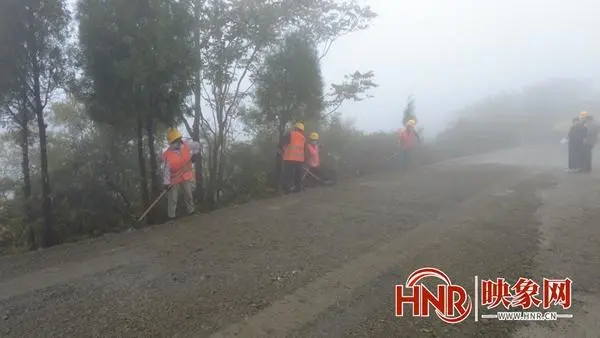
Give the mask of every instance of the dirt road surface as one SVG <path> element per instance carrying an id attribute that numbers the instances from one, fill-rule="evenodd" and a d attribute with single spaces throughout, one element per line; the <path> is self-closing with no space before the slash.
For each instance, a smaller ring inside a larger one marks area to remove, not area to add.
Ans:
<path id="1" fill-rule="evenodd" d="M 565 150 L 557 145 L 515 149 L 438 163 L 405 173 L 382 173 L 347 182 L 333 188 L 318 188 L 300 194 L 248 204 L 139 231 L 115 235 L 16 256 L 0 258 L 0 337 L 423 337 L 600 337 L 600 173 L 564 174 Z M 473 296 L 475 274 L 481 279 L 503 277 L 512 282 L 522 276 L 534 279 L 570 277 L 573 281 L 573 305 L 568 311 L 574 318 L 542 322 L 519 322 L 469 318 L 456 326 L 442 323 L 433 312 L 430 318 L 394 317 L 394 284 L 404 283 L 411 272 L 425 266 L 439 267 Z"/>

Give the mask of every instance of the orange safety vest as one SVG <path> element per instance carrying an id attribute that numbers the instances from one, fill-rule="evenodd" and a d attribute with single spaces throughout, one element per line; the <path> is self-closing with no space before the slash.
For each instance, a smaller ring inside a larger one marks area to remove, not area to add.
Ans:
<path id="1" fill-rule="evenodd" d="M 290 141 L 288 146 L 287 144 L 285 151 L 283 160 L 287 161 L 304 162 L 305 158 L 304 159 L 305 145 L 305 139 L 304 134 L 295 130 L 290 133 Z"/>
<path id="2" fill-rule="evenodd" d="M 404 149 L 410 149 L 413 147 L 414 139 L 414 133 L 411 128 L 406 127 L 408 128 L 404 129 L 399 130 L 399 139 L 400 147 Z"/>
<path id="3" fill-rule="evenodd" d="M 312 168 L 316 168 L 320 166 L 319 146 L 316 144 L 309 143 L 307 147 L 310 156 L 309 157 L 309 166 Z"/>
<path id="4" fill-rule="evenodd" d="M 191 160 L 191 151 L 189 145 L 184 141 L 179 152 L 173 150 L 169 148 L 163 154 L 163 158 L 169 166 L 171 173 L 171 184 L 177 184 L 182 182 L 187 181 L 193 180 L 194 176 L 193 168 Z"/>

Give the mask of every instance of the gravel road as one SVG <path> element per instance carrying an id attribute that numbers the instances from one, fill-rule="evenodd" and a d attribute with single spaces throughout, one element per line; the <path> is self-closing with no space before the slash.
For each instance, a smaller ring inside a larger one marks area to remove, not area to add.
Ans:
<path id="1" fill-rule="evenodd" d="M 509 150 L 437 163 L 405 173 L 380 173 L 345 182 L 333 188 L 317 188 L 299 194 L 247 204 L 138 231 L 112 235 L 26 254 L 0 258 L 0 337 L 430 337 L 600 337 L 600 193 L 600 173 L 566 175 L 563 171 L 564 150 L 557 146 L 535 147 Z M 514 280 L 521 276 L 534 279 L 570 277 L 573 281 L 573 318 L 549 322 L 515 322 L 484 319 L 474 322 L 474 314 L 458 325 L 445 324 L 433 313 L 430 318 L 394 317 L 394 284 L 404 283 L 411 272 L 425 266 L 439 267 L 457 284 L 464 285 L 468 292 L 474 295 L 474 277 Z"/>

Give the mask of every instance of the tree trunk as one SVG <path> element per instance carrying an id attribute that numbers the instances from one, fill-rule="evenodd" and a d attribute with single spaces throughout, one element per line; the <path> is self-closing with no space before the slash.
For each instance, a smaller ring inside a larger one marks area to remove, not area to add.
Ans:
<path id="1" fill-rule="evenodd" d="M 57 244 L 52 211 L 51 191 L 48 167 L 47 140 L 46 127 L 41 96 L 40 73 L 40 69 L 37 60 L 33 60 L 33 85 L 35 108 L 35 112 L 37 119 L 40 147 L 40 153 L 41 159 L 40 164 L 41 168 L 42 190 L 42 201 L 44 224 L 44 229 L 43 244 L 45 248 Z"/>
<path id="2" fill-rule="evenodd" d="M 218 143 L 218 139 L 216 136 L 215 138 L 211 153 L 211 156 L 209 160 L 209 182 L 208 201 L 210 209 L 215 209 L 217 205 L 218 197 L 218 189 L 217 185 L 218 175 L 219 148 Z"/>
<path id="3" fill-rule="evenodd" d="M 220 197 L 223 185 L 223 179 L 225 168 L 225 152 L 226 146 L 225 123 L 222 123 L 219 129 L 219 136 L 218 141 L 219 147 L 218 146 L 217 168 L 217 172 L 216 170 L 217 176 L 216 183 L 217 203 L 220 203 Z"/>
<path id="4" fill-rule="evenodd" d="M 195 198 L 197 202 L 204 202 L 204 196 L 203 173 L 203 166 L 202 162 L 203 160 L 202 145 L 198 154 L 194 159 L 195 175 L 196 185 L 195 194 Z M 200 142 L 195 140 L 193 141 Z"/>
<path id="5" fill-rule="evenodd" d="M 143 206 L 143 209 L 146 209 L 150 204 L 149 200 L 148 185 L 147 172 L 146 168 L 143 141 L 143 125 L 142 116 L 138 113 L 137 120 L 137 126 L 136 130 L 137 134 L 137 141 L 138 163 L 140 171 L 140 189 Z"/>
<path id="6" fill-rule="evenodd" d="M 157 198 L 160 192 L 159 188 L 160 184 L 158 181 L 159 177 L 158 172 L 158 164 L 155 147 L 155 137 L 154 133 L 155 129 L 154 126 L 155 122 L 152 116 L 148 115 L 147 118 L 146 130 L 148 142 L 148 146 L 150 155 L 150 175 L 151 193 L 152 199 Z M 156 219 L 154 211 L 149 214 L 149 222 L 154 223 Z"/>
<path id="7" fill-rule="evenodd" d="M 28 204 L 31 196 L 30 164 L 29 157 L 29 129 L 27 124 L 21 126 L 21 135 L 20 146 L 22 154 L 21 168 L 23 177 L 23 195 L 25 199 L 25 212 L 26 218 L 29 222 L 31 219 L 31 214 L 30 209 Z"/>
<path id="8" fill-rule="evenodd" d="M 281 193 L 284 176 L 283 167 L 283 153 L 280 155 L 278 151 L 275 156 L 274 171 L 274 180 L 273 184 L 278 193 Z M 278 133 L 277 146 L 278 148 L 280 143 L 284 135 L 285 130 L 286 122 L 280 121 L 278 128 Z"/>
<path id="9" fill-rule="evenodd" d="M 202 115 L 201 105 L 202 73 L 201 65 L 196 73 L 196 84 L 194 90 L 194 116 L 191 136 L 193 140 L 200 143 L 200 127 Z M 194 165 L 196 172 L 195 177 L 196 181 L 195 198 L 197 202 L 203 202 L 204 198 L 203 171 L 203 162 L 202 147 L 199 155 L 195 157 Z M 202 55 L 201 35 L 202 37 L 202 26 L 198 24 L 198 28 L 194 32 L 195 36 L 194 39 L 198 46 L 196 46 L 198 55 Z M 198 1 L 195 6 L 195 18 L 199 23 L 202 13 L 202 2 Z"/>
<path id="10" fill-rule="evenodd" d="M 158 179 L 159 178 L 158 171 L 158 160 L 155 145 L 155 121 L 150 115 L 147 119 L 146 132 L 147 136 L 150 159 L 151 163 L 150 164 L 151 185 L 152 183 L 151 190 L 153 195 L 158 195 L 160 185 Z"/>
<path id="11" fill-rule="evenodd" d="M 29 118 L 26 110 L 22 109 L 18 114 L 22 114 L 23 119 L 20 121 L 21 125 L 21 138 L 19 144 L 22 154 L 21 168 L 23 177 L 23 199 L 24 197 L 23 210 L 27 226 L 27 245 L 30 250 L 34 250 L 36 247 L 35 234 L 32 225 L 33 221 L 33 217 L 31 209 L 31 183 L 30 172 L 29 149 L 29 125 L 28 127 Z"/>
<path id="12" fill-rule="evenodd" d="M 200 70 L 197 75 L 197 84 L 194 95 L 195 101 L 194 118 L 192 128 L 192 132 L 191 136 L 194 141 L 200 143 L 200 135 L 201 107 L 201 85 Z M 196 182 L 195 198 L 198 202 L 202 202 L 204 198 L 203 174 L 203 167 L 202 160 L 203 158 L 201 149 L 199 154 L 195 158 L 194 164 L 196 172 L 195 176 Z"/>

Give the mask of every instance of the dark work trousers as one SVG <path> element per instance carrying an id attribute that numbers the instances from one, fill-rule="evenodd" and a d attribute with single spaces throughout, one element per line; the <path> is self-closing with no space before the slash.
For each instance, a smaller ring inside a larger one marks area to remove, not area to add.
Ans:
<path id="1" fill-rule="evenodd" d="M 571 170 L 577 169 L 576 166 L 577 166 L 575 160 L 575 146 L 571 143 L 569 143 L 568 146 L 568 169 Z"/>
<path id="2" fill-rule="evenodd" d="M 584 165 L 585 157 L 585 147 L 583 142 L 575 142 L 569 144 L 569 169 L 574 170 L 582 170 Z"/>
<path id="3" fill-rule="evenodd" d="M 593 146 L 592 146 L 588 144 L 584 144 L 582 148 L 581 155 L 581 169 L 585 172 L 590 172 L 592 169 L 592 154 Z"/>
<path id="4" fill-rule="evenodd" d="M 298 192 L 302 190 L 302 186 L 303 166 L 303 162 L 293 161 L 284 161 L 284 177 L 285 179 L 284 190 L 288 192 L 292 184 L 294 188 L 294 192 Z"/>
<path id="5" fill-rule="evenodd" d="M 584 163 L 586 159 L 585 152 L 586 154 L 584 143 L 586 136 L 587 131 L 585 127 L 582 123 L 575 123 L 569 132 L 568 140 L 569 138 L 570 161 L 571 169 L 579 171 L 583 169 Z"/>
<path id="6" fill-rule="evenodd" d="M 410 163 L 411 158 L 410 154 L 411 150 L 409 149 L 402 149 L 400 154 L 398 155 L 400 158 L 400 165 L 402 170 L 404 171 L 408 170 Z"/>

